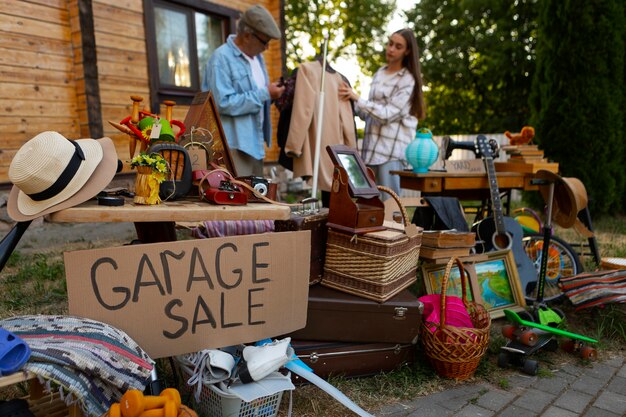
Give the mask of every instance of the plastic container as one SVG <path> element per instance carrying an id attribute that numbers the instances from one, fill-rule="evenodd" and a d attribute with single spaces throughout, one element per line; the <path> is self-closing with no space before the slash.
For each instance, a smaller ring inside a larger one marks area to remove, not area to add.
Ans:
<path id="1" fill-rule="evenodd" d="M 194 405 L 193 409 L 200 415 L 204 417 L 272 417 L 277 415 L 279 410 L 283 392 L 281 391 L 272 395 L 259 398 L 251 402 L 245 402 L 236 396 L 224 392 L 214 385 L 204 385 L 201 392 L 199 402 Z"/>
<path id="2" fill-rule="evenodd" d="M 194 396 L 194 387 L 185 384 L 184 391 L 191 394 L 192 408 L 200 417 L 273 417 L 277 415 L 280 407 L 283 391 L 267 396 L 262 397 L 250 402 L 246 402 L 234 395 L 225 392 L 215 385 L 211 384 L 203 384 L 197 402 Z M 177 364 L 180 371 L 185 381 L 191 376 L 185 367 Z"/>

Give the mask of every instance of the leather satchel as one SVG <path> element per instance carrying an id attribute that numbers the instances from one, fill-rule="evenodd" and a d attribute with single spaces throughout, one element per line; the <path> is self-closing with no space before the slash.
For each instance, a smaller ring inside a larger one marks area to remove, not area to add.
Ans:
<path id="1" fill-rule="evenodd" d="M 233 182 L 233 178 L 227 171 L 220 168 L 210 170 L 197 170 L 192 173 L 193 180 L 199 180 L 198 186 L 200 198 L 214 204 L 223 205 L 245 205 L 248 201 L 247 193 L 239 186 Z"/>

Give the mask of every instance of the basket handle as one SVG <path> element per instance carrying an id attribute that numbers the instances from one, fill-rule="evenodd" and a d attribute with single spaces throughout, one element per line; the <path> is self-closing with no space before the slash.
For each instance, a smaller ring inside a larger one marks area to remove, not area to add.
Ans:
<path id="1" fill-rule="evenodd" d="M 387 193 L 395 200 L 399 207 L 403 218 L 403 222 L 405 227 L 411 222 L 408 219 L 408 215 L 405 208 L 401 202 L 400 198 L 393 190 L 389 188 L 384 186 L 378 185 L 377 188 L 379 190 Z"/>
<path id="2" fill-rule="evenodd" d="M 442 329 L 445 327 L 446 319 L 446 299 L 447 287 L 452 268 L 455 262 L 458 268 L 460 276 L 462 291 L 462 299 L 463 303 L 467 308 L 468 302 L 466 292 L 466 274 L 462 262 L 456 257 L 452 257 L 448 262 L 446 266 L 445 272 L 442 281 L 441 286 L 440 309 L 440 325 Z"/>

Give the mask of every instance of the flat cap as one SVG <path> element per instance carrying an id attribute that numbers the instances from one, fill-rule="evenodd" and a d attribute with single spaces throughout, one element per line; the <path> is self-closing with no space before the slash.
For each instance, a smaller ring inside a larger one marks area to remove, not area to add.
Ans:
<path id="1" fill-rule="evenodd" d="M 271 14 L 263 6 L 255 5 L 245 11 L 242 16 L 244 23 L 256 31 L 265 35 L 266 35 L 272 39 L 281 39 L 281 32 L 278 27 Z"/>

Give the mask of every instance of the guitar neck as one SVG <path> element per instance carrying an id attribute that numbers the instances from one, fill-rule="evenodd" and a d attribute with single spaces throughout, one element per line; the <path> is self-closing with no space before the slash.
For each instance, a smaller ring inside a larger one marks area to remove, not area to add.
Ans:
<path id="1" fill-rule="evenodd" d="M 490 190 L 492 205 L 493 216 L 497 233 L 501 234 L 505 232 L 504 219 L 501 200 L 497 182 L 497 178 L 493 158 L 490 156 L 483 157 L 487 173 Z"/>

